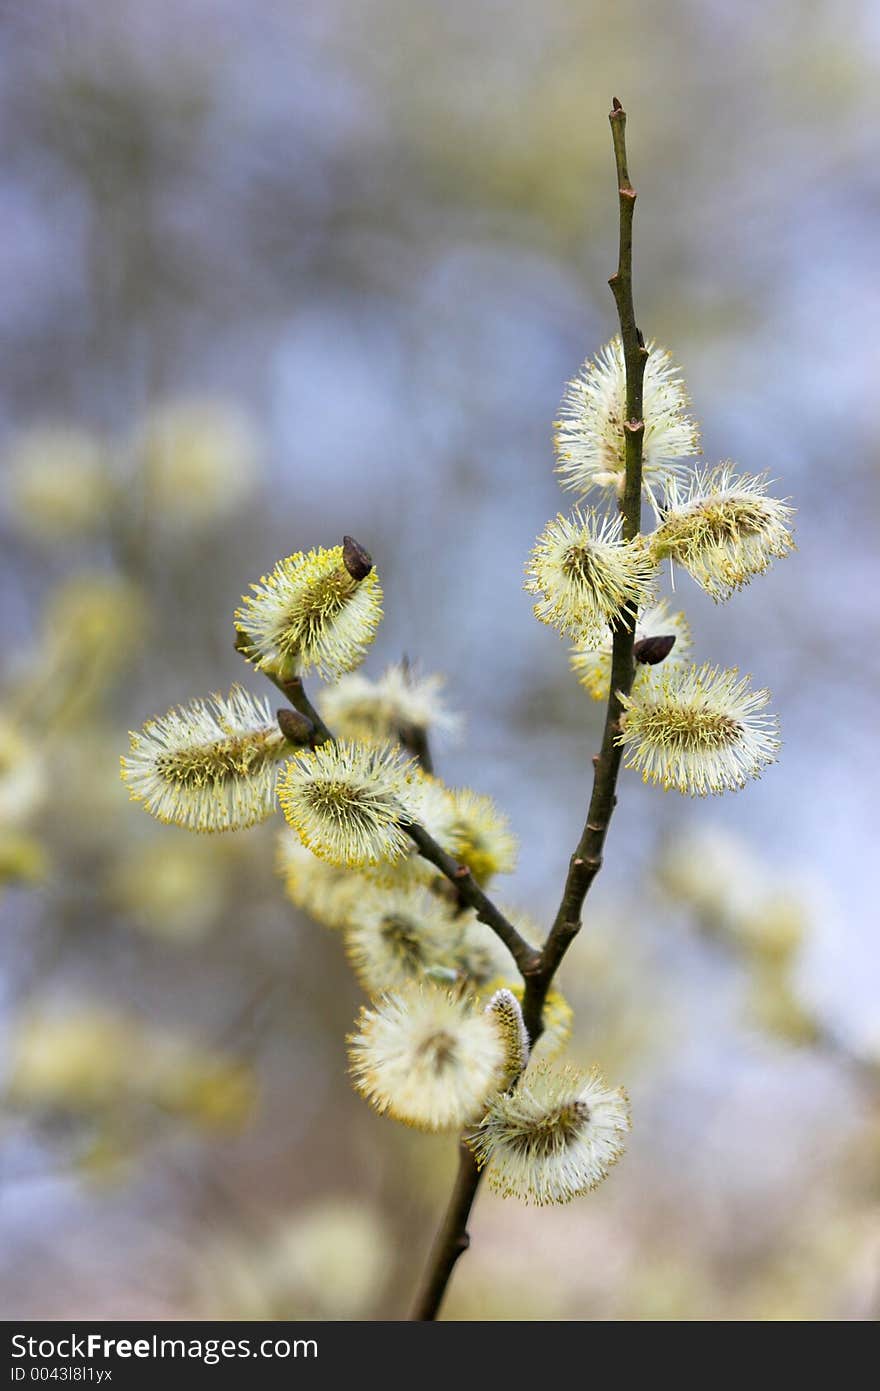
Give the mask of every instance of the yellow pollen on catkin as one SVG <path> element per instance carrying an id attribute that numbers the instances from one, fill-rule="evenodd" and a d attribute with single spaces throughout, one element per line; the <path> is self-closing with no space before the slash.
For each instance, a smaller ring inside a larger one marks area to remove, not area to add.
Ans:
<path id="1" fill-rule="evenodd" d="M 361 579 L 354 579 L 344 564 L 343 546 L 297 553 L 279 561 L 270 574 L 251 586 L 252 594 L 244 596 L 235 616 L 237 629 L 251 645 L 242 650 L 260 668 L 279 667 L 289 673 L 306 673 L 313 669 L 326 679 L 334 679 L 360 664 L 382 618 L 382 591 L 374 568 Z"/>
<path id="2" fill-rule="evenodd" d="M 362 1010 L 355 1033 L 349 1038 L 349 1052 L 354 1085 L 379 1113 L 386 1114 L 416 1128 L 432 1131 L 458 1130 L 477 1119 L 505 1079 L 505 1044 L 492 1014 L 480 1008 L 471 997 L 434 986 L 413 984 L 383 996 L 373 1007 Z"/>
<path id="3" fill-rule="evenodd" d="M 601 642 L 609 624 L 621 618 L 627 612 L 643 607 L 651 599 L 657 563 L 644 545 L 622 540 L 622 522 L 620 516 L 601 518 L 593 510 L 575 511 L 569 518 L 561 514 L 546 525 L 531 554 L 524 588 L 540 597 L 533 608 L 537 618 L 578 643 L 592 644 Z"/>
<path id="4" fill-rule="evenodd" d="M 716 602 L 724 600 L 795 548 L 789 525 L 794 509 L 767 494 L 767 476 L 735 475 L 731 465 L 721 465 L 693 475 L 686 487 L 678 483 L 671 489 L 662 521 L 645 542 L 657 562 L 670 559 L 681 565 Z"/>
<path id="5" fill-rule="evenodd" d="M 571 1067 L 553 1069 L 542 1063 L 531 1065 L 513 1089 L 493 1096 L 486 1113 L 468 1139 L 480 1168 L 485 1168 L 489 1186 L 504 1196 L 539 1205 L 567 1202 L 596 1188 L 621 1155 L 630 1123 L 628 1098 L 622 1088 L 610 1089 L 596 1069 L 587 1075 Z"/>
<path id="6" fill-rule="evenodd" d="M 562 486 L 583 495 L 598 487 L 622 494 L 625 478 L 626 432 L 626 375 L 622 344 L 619 334 L 596 355 L 566 387 L 560 414 L 554 428 L 554 443 Z M 699 430 L 688 412 L 689 400 L 682 376 L 665 349 L 649 341 L 643 387 L 643 490 L 652 503 L 687 466 L 683 461 L 700 453 Z"/>
<path id="7" fill-rule="evenodd" d="M 528 1038 L 519 1001 L 509 989 L 501 988 L 492 995 L 486 1008 L 495 1021 L 504 1045 L 504 1071 L 502 1089 L 511 1086 L 528 1065 L 530 1051 Z"/>
<path id="8" fill-rule="evenodd" d="M 654 684 L 641 686 L 629 696 L 621 696 L 623 710 L 617 742 L 624 748 L 626 766 L 638 769 L 645 780 L 692 796 L 739 789 L 775 760 L 779 747 L 775 717 L 765 713 L 770 697 L 766 690 L 753 690 L 748 678 L 740 678 L 735 668 L 727 671 L 706 664 L 668 672 Z"/>
<path id="9" fill-rule="evenodd" d="M 415 767 L 393 746 L 369 746 L 336 741 L 297 754 L 278 775 L 278 796 L 284 815 L 301 840 L 316 855 L 334 865 L 362 868 L 399 859 L 411 845 L 403 827 L 406 819 L 405 798 Z"/>
<path id="10" fill-rule="evenodd" d="M 148 722 L 140 732 L 130 734 L 130 753 L 121 759 L 121 774 L 131 796 L 161 821 L 197 831 L 215 832 L 244 828 L 268 817 L 273 812 L 276 765 L 288 748 L 267 704 L 251 696 L 240 687 L 233 687 L 228 699 L 219 695 L 169 711 L 165 716 Z"/>

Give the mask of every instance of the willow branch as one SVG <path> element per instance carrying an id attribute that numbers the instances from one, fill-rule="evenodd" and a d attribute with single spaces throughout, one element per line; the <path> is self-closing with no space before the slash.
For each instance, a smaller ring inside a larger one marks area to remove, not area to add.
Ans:
<path id="1" fill-rule="evenodd" d="M 412 725 L 400 726 L 398 733 L 399 741 L 402 747 L 413 756 L 425 772 L 432 776 L 434 772 L 434 764 L 426 730 L 420 726 Z"/>
<path id="2" fill-rule="evenodd" d="M 467 865 L 460 862 L 446 852 L 418 822 L 404 821 L 401 827 L 412 841 L 421 856 L 434 865 L 455 888 L 459 902 L 473 909 L 479 921 L 490 927 L 508 949 L 523 976 L 536 969 L 540 956 L 482 890 Z M 301 677 L 285 678 L 268 666 L 260 669 L 286 697 L 297 712 L 311 722 L 312 730 L 309 741 L 312 746 L 334 741 L 335 737 L 308 698 Z M 247 633 L 240 631 L 236 635 L 235 646 L 246 658 L 253 645 Z M 426 739 L 423 752 L 429 757 Z M 284 723 L 280 721 L 284 733 Z"/>
<path id="3" fill-rule="evenodd" d="M 525 984 L 523 1007 L 524 1020 L 532 1046 L 541 1035 L 546 996 L 559 965 L 580 928 L 580 915 L 586 895 L 602 864 L 605 840 L 616 801 L 616 784 L 623 753 L 617 743 L 622 694 L 630 693 L 634 675 L 635 612 L 627 609 L 614 624 L 610 688 L 600 752 L 594 760 L 595 771 L 585 826 L 570 863 L 559 909 L 539 957 L 522 972 Z M 617 306 L 625 365 L 626 391 L 624 431 L 625 449 L 625 475 L 621 503 L 623 539 L 631 540 L 639 533 L 641 517 L 644 370 L 648 354 L 636 324 L 632 288 L 632 225 L 636 194 L 629 179 L 625 138 L 626 114 L 616 97 L 610 115 L 619 196 L 619 242 L 618 269 L 609 281 Z M 481 1175 L 465 1143 L 461 1143 L 458 1176 L 445 1218 L 436 1240 L 412 1318 L 432 1321 L 437 1315 L 455 1264 L 470 1243 L 467 1228 Z"/>
<path id="4" fill-rule="evenodd" d="M 523 1005 L 525 1024 L 533 1043 L 541 1035 L 544 1003 L 556 971 L 581 926 L 581 911 L 587 894 L 602 865 L 605 840 L 616 801 L 616 785 L 623 752 L 617 742 L 622 705 L 621 696 L 630 694 L 634 676 L 635 611 L 628 609 L 614 622 L 610 687 L 600 752 L 594 760 L 595 770 L 586 821 L 570 863 L 560 904 L 536 969 L 527 978 Z M 626 389 L 624 432 L 625 450 L 625 482 L 620 502 L 624 540 L 631 540 L 639 533 L 641 517 L 644 371 L 648 354 L 635 319 L 632 283 L 632 227 L 636 193 L 629 179 L 625 136 L 626 114 L 616 97 L 610 115 L 619 196 L 619 245 L 618 268 L 609 281 L 617 307 L 625 367 Z"/>
<path id="5" fill-rule="evenodd" d="M 301 678 L 297 676 L 288 677 L 280 674 L 275 668 L 268 664 L 258 668 L 286 698 L 295 710 L 311 722 L 313 731 L 310 742 L 313 746 L 333 740 L 333 736 L 317 711 L 308 698 Z M 254 647 L 253 640 L 246 631 L 240 629 L 236 631 L 234 647 L 250 662 Z"/>
<path id="6" fill-rule="evenodd" d="M 468 1223 L 481 1178 L 481 1172 L 468 1145 L 462 1140 L 459 1145 L 458 1171 L 449 1204 L 429 1259 L 423 1282 L 418 1293 L 410 1316 L 413 1321 L 431 1321 L 436 1318 L 454 1267 L 459 1258 L 469 1247 Z"/>
<path id="7" fill-rule="evenodd" d="M 524 978 L 537 969 L 542 954 L 531 946 L 482 890 L 467 865 L 459 863 L 442 848 L 421 825 L 409 822 L 402 827 L 413 841 L 422 857 L 434 865 L 456 888 L 459 900 L 475 911 L 477 918 L 491 928 L 509 950 Z"/>

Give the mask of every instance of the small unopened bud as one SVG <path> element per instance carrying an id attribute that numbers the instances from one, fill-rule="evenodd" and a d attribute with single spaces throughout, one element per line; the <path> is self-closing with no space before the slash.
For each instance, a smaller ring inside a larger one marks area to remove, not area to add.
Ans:
<path id="1" fill-rule="evenodd" d="M 661 662 L 668 656 L 676 642 L 676 635 L 662 635 L 645 637 L 635 642 L 633 651 L 636 661 L 644 664 L 655 665 Z"/>
<path id="2" fill-rule="evenodd" d="M 504 1067 L 502 1083 L 503 1089 L 509 1088 L 524 1070 L 529 1060 L 530 1047 L 519 1001 L 509 989 L 503 988 L 495 992 L 485 1009 L 495 1019 L 504 1047 Z"/>
<path id="3" fill-rule="evenodd" d="M 286 707 L 279 709 L 276 713 L 278 725 L 287 742 L 296 745 L 305 745 L 310 743 L 314 732 L 314 725 L 310 719 L 298 711 Z"/>
<path id="4" fill-rule="evenodd" d="M 357 581 L 364 580 L 373 568 L 373 561 L 368 551 L 350 536 L 346 535 L 343 539 L 343 563 L 350 576 Z"/>
<path id="5" fill-rule="evenodd" d="M 612 97 L 612 110 L 616 112 L 623 110 L 622 104 L 617 96 Z"/>

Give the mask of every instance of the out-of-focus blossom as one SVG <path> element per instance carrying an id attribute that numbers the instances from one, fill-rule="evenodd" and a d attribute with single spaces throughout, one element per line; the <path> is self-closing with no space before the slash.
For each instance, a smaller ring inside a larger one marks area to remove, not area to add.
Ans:
<path id="1" fill-rule="evenodd" d="M 783 1042 L 796 1046 L 810 1045 L 816 1041 L 821 1031 L 817 1018 L 800 997 L 795 987 L 787 964 L 771 961 L 762 963 L 756 962 L 750 972 L 746 1008 L 747 1018 L 767 1033 Z"/>
<path id="2" fill-rule="evenodd" d="M 278 833 L 276 863 L 290 901 L 327 928 L 344 928 L 362 899 L 367 885 L 359 874 L 344 867 L 333 865 L 313 854 L 292 829 L 286 827 Z"/>
<path id="3" fill-rule="evenodd" d="M 806 900 L 797 892 L 774 887 L 749 911 L 742 914 L 736 924 L 736 935 L 741 945 L 753 957 L 781 967 L 792 961 L 805 941 L 810 927 L 811 917 Z"/>
<path id="4" fill-rule="evenodd" d="M 147 1104 L 179 1115 L 200 1128 L 226 1130 L 238 1128 L 252 1109 L 256 1087 L 249 1069 L 226 1055 L 100 1004 L 34 1006 L 13 1027 L 5 1085 L 6 1095 L 17 1106 L 45 1112 L 81 1113 L 86 1116 L 113 1107 L 123 1112 Z"/>
<path id="5" fill-rule="evenodd" d="M 127 1089 L 135 1080 L 141 1041 L 138 1030 L 127 1016 L 96 1005 L 53 1011 L 35 1009 L 24 1016 L 14 1030 L 10 1042 L 6 1089 L 11 1101 L 37 1108 L 88 1109 L 105 1106 L 120 1100 Z"/>
<path id="6" fill-rule="evenodd" d="M 641 613 L 637 619 L 634 642 L 661 636 L 675 637 L 673 648 L 660 664 L 652 665 L 642 662 L 636 662 L 633 690 L 637 689 L 643 683 L 655 681 L 666 671 L 688 665 L 692 644 L 690 627 L 684 613 L 671 611 L 668 601 L 664 598 Z M 599 642 L 579 644 L 572 649 L 570 663 L 581 684 L 594 700 L 607 701 L 610 688 L 612 649 L 613 641 L 610 629 L 606 629 Z"/>
<path id="7" fill-rule="evenodd" d="M 114 493 L 106 449 L 99 439 L 84 429 L 61 424 L 29 428 L 16 435 L 6 448 L 7 494 L 14 519 L 29 534 L 44 541 L 76 540 L 105 530 L 110 523 Z"/>
<path id="8" fill-rule="evenodd" d="M 454 733 L 460 728 L 460 718 L 446 709 L 441 697 L 443 678 L 438 675 L 421 676 L 402 663 L 391 666 L 375 681 L 358 672 L 343 675 L 322 697 L 321 708 L 325 719 L 337 737 L 369 742 L 404 741 L 414 732 L 424 735 Z"/>
<path id="9" fill-rule="evenodd" d="M 388 1230 L 373 1206 L 348 1198 L 328 1198 L 300 1215 L 275 1219 L 272 1233 L 264 1240 L 232 1238 L 201 1254 L 198 1269 L 199 1303 L 206 1317 L 262 1319 L 317 1318 L 348 1320 L 368 1317 L 393 1269 L 394 1253 Z"/>
<path id="10" fill-rule="evenodd" d="M 83 572 L 62 583 L 50 596 L 45 609 L 42 641 L 23 661 L 19 680 L 28 693 L 30 708 L 46 713 L 46 717 L 67 725 L 79 721 L 104 698 L 110 688 L 126 670 L 143 642 L 149 620 L 149 608 L 139 588 L 118 575 L 106 572 Z"/>
<path id="11" fill-rule="evenodd" d="M 430 968 L 447 965 L 454 972 L 457 949 L 463 926 L 456 918 L 452 905 L 421 885 L 400 889 L 375 887 L 362 894 L 352 906 L 345 932 L 346 951 L 355 972 L 367 993 L 374 996 L 423 978 Z"/>
<path id="12" fill-rule="evenodd" d="M 202 839 L 152 838 L 122 851 L 111 872 L 108 888 L 111 903 L 135 926 L 167 941 L 184 943 L 203 939 L 223 913 L 227 882 L 212 844 Z"/>
<path id="13" fill-rule="evenodd" d="M 256 1099 L 255 1077 L 249 1067 L 221 1053 L 198 1045 L 187 1039 L 153 1030 L 145 1041 L 142 1066 L 143 1084 L 146 1095 L 157 1107 L 180 1116 L 199 1128 L 224 1132 L 237 1131 L 250 1116 Z"/>
<path id="14" fill-rule="evenodd" d="M 0 711 L 0 827 L 18 827 L 28 822 L 44 803 L 47 794 L 48 778 L 44 757 L 34 740 L 23 731 L 19 724 Z"/>
<path id="15" fill-rule="evenodd" d="M 767 889 L 767 875 L 759 860 L 743 839 L 717 826 L 709 824 L 683 828 L 663 840 L 654 865 L 654 875 L 666 896 L 692 913 L 701 929 L 713 935 L 735 932 L 741 919 L 753 910 Z"/>
<path id="16" fill-rule="evenodd" d="M 516 868 L 518 841 L 511 831 L 508 818 L 498 810 L 491 798 L 474 792 L 468 788 L 450 789 L 452 820 L 450 830 L 451 852 L 469 867 L 479 884 L 487 884 L 496 874 L 512 872 Z"/>
<path id="17" fill-rule="evenodd" d="M 46 877 L 49 869 L 49 857 L 45 845 L 34 835 L 0 827 L 0 886 L 7 884 L 37 884 Z"/>
<path id="18" fill-rule="evenodd" d="M 225 400 L 186 399 L 159 404 L 147 417 L 134 442 L 134 454 L 142 469 L 147 505 L 170 530 L 204 528 L 227 519 L 252 495 L 260 480 L 260 441 L 246 413 Z"/>

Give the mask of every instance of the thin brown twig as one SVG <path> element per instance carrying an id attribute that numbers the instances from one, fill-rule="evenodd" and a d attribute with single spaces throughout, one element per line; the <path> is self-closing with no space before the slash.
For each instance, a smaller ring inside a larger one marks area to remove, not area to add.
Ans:
<path id="1" fill-rule="evenodd" d="M 625 611 L 613 626 L 610 690 L 600 751 L 595 761 L 593 787 L 583 832 L 570 862 L 560 905 L 541 955 L 540 967 L 527 979 L 524 1001 L 524 1020 L 533 1042 L 541 1032 L 544 1003 L 555 973 L 581 926 L 580 915 L 587 894 L 602 865 L 605 839 L 616 802 L 616 785 L 623 752 L 617 742 L 622 705 L 621 696 L 630 694 L 634 675 L 635 612 Z M 626 374 L 625 451 L 625 486 L 621 502 L 624 540 L 631 540 L 639 533 L 641 518 L 644 371 L 648 354 L 635 320 L 632 285 L 632 226 L 636 194 L 629 179 L 625 138 L 626 114 L 616 97 L 610 117 L 619 192 L 619 267 L 609 280 L 618 311 Z"/>
<path id="2" fill-rule="evenodd" d="M 405 823 L 403 828 L 413 841 L 422 857 L 429 861 L 455 886 L 459 900 L 475 911 L 477 918 L 491 928 L 508 949 L 525 980 L 539 965 L 541 954 L 527 942 L 513 925 L 481 889 L 468 866 L 459 862 L 442 848 L 420 824 Z"/>
<path id="3" fill-rule="evenodd" d="M 436 1318 L 456 1262 L 469 1247 L 470 1241 L 468 1226 L 471 1211 L 480 1182 L 481 1174 L 471 1149 L 462 1139 L 459 1143 L 458 1167 L 456 1178 L 448 1206 L 429 1258 L 423 1283 L 419 1290 L 411 1316 L 411 1321 L 432 1321 Z"/>
<path id="4" fill-rule="evenodd" d="M 634 674 L 635 613 L 627 609 L 614 624 L 610 688 L 600 752 L 594 760 L 594 778 L 585 826 L 570 863 L 559 909 L 537 961 L 524 972 L 523 1016 L 533 1046 L 543 1030 L 543 1013 L 548 991 L 560 964 L 579 930 L 582 906 L 590 886 L 601 868 L 605 839 L 616 801 L 616 786 L 622 753 L 617 741 L 622 704 L 620 696 L 630 693 Z M 609 281 L 617 306 L 624 357 L 626 382 L 625 441 L 625 478 L 621 506 L 624 540 L 631 540 L 640 532 L 641 516 L 644 370 L 648 354 L 635 319 L 632 288 L 632 225 L 636 194 L 629 179 L 625 138 L 626 114 L 616 97 L 610 115 L 619 197 L 619 266 Z M 481 1174 L 465 1142 L 461 1143 L 458 1175 L 448 1209 L 434 1245 L 411 1318 L 430 1321 L 437 1317 L 455 1264 L 469 1244 L 468 1225 Z"/>

